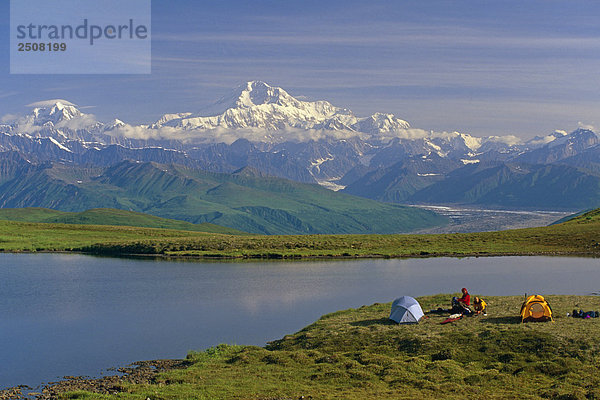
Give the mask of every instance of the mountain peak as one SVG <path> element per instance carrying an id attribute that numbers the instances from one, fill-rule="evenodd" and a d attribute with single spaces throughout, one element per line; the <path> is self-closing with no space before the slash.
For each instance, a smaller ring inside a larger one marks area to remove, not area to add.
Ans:
<path id="1" fill-rule="evenodd" d="M 592 135 L 597 136 L 596 132 L 595 132 L 591 129 L 587 127 L 580 127 L 574 131 L 569 135 L 573 136 L 590 135 Z"/>
<path id="2" fill-rule="evenodd" d="M 60 122 L 70 120 L 84 115 L 77 107 L 75 104 L 63 99 L 55 99 L 51 100 L 48 100 L 36 102 L 28 105 L 28 107 L 33 107 L 32 113 L 34 125 L 42 125 L 50 123 L 54 125 Z"/>
<path id="3" fill-rule="evenodd" d="M 271 88 L 273 88 L 272 86 L 263 81 L 257 80 L 253 80 L 245 83 L 245 84 L 239 86 L 241 87 L 245 86 L 247 90 L 251 91 L 256 89 L 257 90 L 263 90 Z M 275 88 L 280 89 L 280 88 L 275 87 Z"/>
<path id="4" fill-rule="evenodd" d="M 600 139 L 597 134 L 593 131 L 589 129 L 580 127 L 574 131 L 567 135 L 559 137 L 548 144 L 547 146 L 551 148 L 559 146 L 567 146 L 571 147 L 576 146 L 580 147 L 581 149 L 586 148 L 599 143 Z"/>
<path id="5" fill-rule="evenodd" d="M 267 104 L 287 106 L 297 106 L 298 101 L 281 88 L 272 86 L 262 81 L 254 80 L 242 84 L 237 87 L 227 95 L 223 97 L 213 104 L 200 110 L 197 116 L 214 116 L 222 114 L 230 109 L 246 109 Z"/>
<path id="6" fill-rule="evenodd" d="M 261 81 L 250 81 L 241 87 L 245 86 L 238 96 L 236 104 L 239 107 L 251 107 L 266 104 L 276 104 L 283 105 L 282 103 L 293 98 L 284 90 L 278 87 L 273 87 Z"/>
<path id="7" fill-rule="evenodd" d="M 110 130 L 122 128 L 126 127 L 127 124 L 117 118 L 115 118 L 112 122 L 104 127 L 105 130 Z"/>
<path id="8" fill-rule="evenodd" d="M 266 177 L 267 175 L 255 168 L 249 166 L 245 166 L 231 173 L 235 176 L 258 177 Z"/>
<path id="9" fill-rule="evenodd" d="M 359 132 L 374 135 L 383 133 L 395 135 L 411 127 L 407 122 L 396 117 L 392 114 L 377 113 L 365 118 L 358 118 L 349 109 L 337 107 L 325 100 L 309 101 L 296 99 L 283 89 L 258 80 L 253 80 L 240 85 L 220 100 L 192 115 L 177 114 L 165 115 L 150 127 L 154 129 L 164 126 L 189 130 L 235 129 L 257 129 L 280 132 L 279 140 L 290 139 L 293 134 L 301 131 L 304 137 L 309 130 L 319 131 L 320 135 L 335 132 L 335 137 L 340 131 L 345 135 L 355 135 Z M 256 132 L 258 141 L 264 141 L 264 132 L 247 131 L 249 137 L 256 137 Z M 269 136 L 269 140 L 273 140 L 273 136 Z M 307 134 L 312 138 L 312 133 Z"/>

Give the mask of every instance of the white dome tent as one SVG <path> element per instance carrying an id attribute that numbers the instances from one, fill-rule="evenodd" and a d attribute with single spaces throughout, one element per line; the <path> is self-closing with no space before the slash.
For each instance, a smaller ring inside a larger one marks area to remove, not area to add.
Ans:
<path id="1" fill-rule="evenodd" d="M 417 300 L 412 297 L 408 296 L 403 296 L 396 299 L 392 304 L 390 315 L 389 319 L 390 319 L 400 324 L 411 323 L 418 323 L 420 319 L 424 316 L 424 314 L 420 305 Z"/>

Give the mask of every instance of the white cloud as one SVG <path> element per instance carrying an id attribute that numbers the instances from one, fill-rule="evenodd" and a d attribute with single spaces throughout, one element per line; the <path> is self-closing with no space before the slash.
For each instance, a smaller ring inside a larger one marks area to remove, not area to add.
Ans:
<path id="1" fill-rule="evenodd" d="M 50 99 L 52 100 L 47 100 L 35 102 L 27 105 L 27 107 L 36 108 L 45 108 L 54 106 L 55 104 L 59 102 L 67 106 L 72 106 L 77 107 L 77 105 L 73 103 L 63 99 Z"/>
<path id="2" fill-rule="evenodd" d="M 7 124 L 8 123 L 13 123 L 17 121 L 20 117 L 19 115 L 15 114 L 5 114 L 0 118 L 0 122 L 3 123 Z"/>
<path id="3" fill-rule="evenodd" d="M 287 141 L 296 142 L 305 142 L 311 140 L 319 140 L 327 138 L 336 139 L 346 139 L 359 136 L 364 137 L 369 136 L 364 133 L 344 130 L 335 131 L 331 130 L 301 129 L 290 128 L 274 131 L 256 128 L 234 129 L 219 128 L 207 130 L 195 129 L 189 130 L 173 127 L 150 128 L 144 125 L 138 126 L 127 125 L 105 132 L 113 136 L 137 139 L 172 139 L 196 143 L 225 143 L 230 144 L 239 139 L 246 139 L 250 141 L 259 142 L 269 141 L 274 143 Z"/>
<path id="4" fill-rule="evenodd" d="M 586 124 L 580 121 L 578 123 L 579 128 L 591 130 L 595 132 L 596 131 L 595 126 L 590 124 Z"/>
<path id="5" fill-rule="evenodd" d="M 5 98 L 13 96 L 19 94 L 19 93 L 15 91 L 12 91 L 8 92 L 0 92 L 0 98 Z"/>
<path id="6" fill-rule="evenodd" d="M 98 122 L 96 118 L 93 114 L 82 114 L 84 115 L 60 122 L 54 127 L 59 128 L 68 128 L 73 130 L 82 129 L 88 128 Z"/>
<path id="7" fill-rule="evenodd" d="M 504 136 L 490 136 L 486 138 L 487 141 L 497 143 L 502 143 L 507 145 L 512 146 L 519 144 L 522 144 L 522 139 L 514 135 L 508 135 Z"/>

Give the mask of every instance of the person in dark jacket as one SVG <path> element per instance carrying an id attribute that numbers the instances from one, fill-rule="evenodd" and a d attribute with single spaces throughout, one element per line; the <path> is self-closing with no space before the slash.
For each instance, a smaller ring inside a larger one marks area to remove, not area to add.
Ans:
<path id="1" fill-rule="evenodd" d="M 467 315 L 472 313 L 471 309 L 469 308 L 470 304 L 470 296 L 466 288 L 462 288 L 462 297 L 458 298 L 453 296 L 452 303 L 452 312 L 455 313 L 465 314 Z"/>

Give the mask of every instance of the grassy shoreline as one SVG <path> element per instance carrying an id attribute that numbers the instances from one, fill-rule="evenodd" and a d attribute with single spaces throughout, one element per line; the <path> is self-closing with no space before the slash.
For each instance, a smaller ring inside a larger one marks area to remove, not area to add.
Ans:
<path id="1" fill-rule="evenodd" d="M 125 226 L 52 224 L 0 221 L 0 252 L 75 252 L 111 256 L 141 255 L 166 258 L 215 259 L 259 259 L 376 258 L 421 257 L 448 256 L 452 257 L 518 255 L 575 255 L 600 256 L 600 211 L 594 210 L 565 223 L 546 227 L 490 232 L 443 234 L 342 235 L 235 235 Z"/>
<path id="2" fill-rule="evenodd" d="M 484 296 L 488 303 L 488 316 L 472 316 L 445 326 L 440 324 L 447 316 L 427 310 L 448 306 L 451 293 L 418 298 L 428 318 L 416 325 L 398 325 L 388 320 L 390 303 L 379 303 L 327 314 L 305 328 L 262 347 L 224 344 L 202 351 L 189 353 L 182 368 L 164 369 L 142 382 L 125 378 L 107 387 L 96 382 L 71 381 L 46 389 L 45 394 L 54 393 L 54 398 L 105 399 L 296 399 L 300 398 L 327 399 L 353 399 L 376 398 L 403 399 L 417 398 L 428 399 L 496 399 L 513 398 L 536 399 L 600 399 L 600 319 L 581 320 L 565 316 L 571 309 L 598 310 L 600 298 L 595 296 L 545 295 L 554 310 L 555 322 L 520 324 L 519 311 L 523 296 Z"/>

